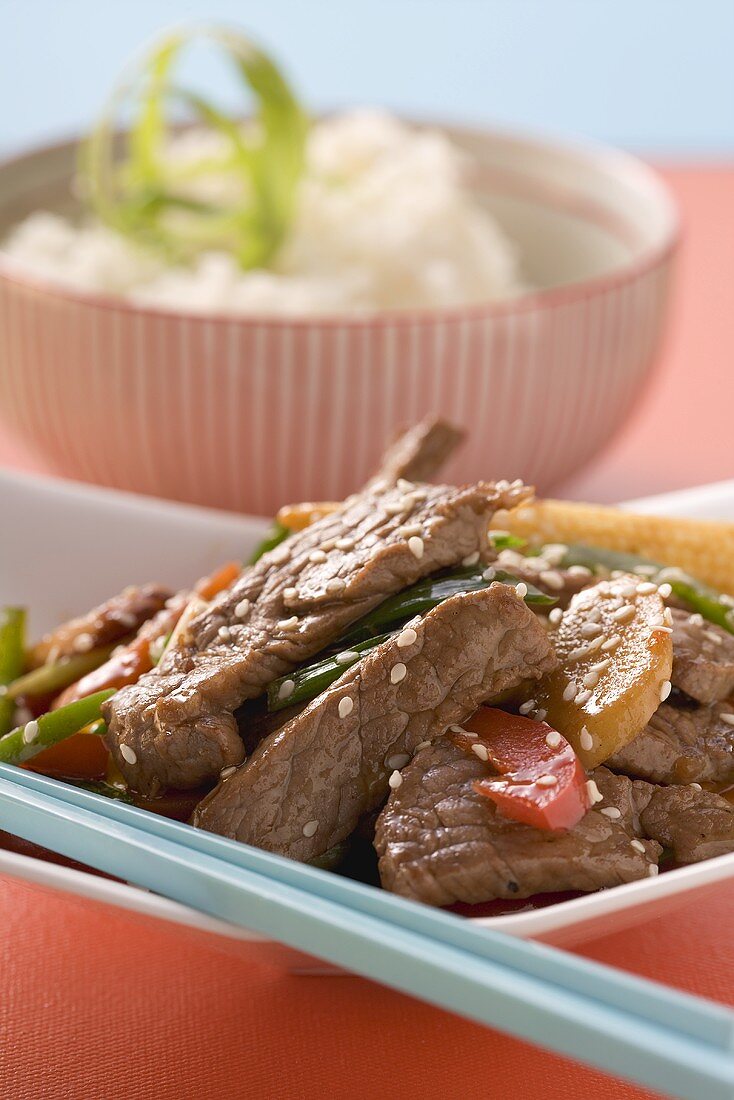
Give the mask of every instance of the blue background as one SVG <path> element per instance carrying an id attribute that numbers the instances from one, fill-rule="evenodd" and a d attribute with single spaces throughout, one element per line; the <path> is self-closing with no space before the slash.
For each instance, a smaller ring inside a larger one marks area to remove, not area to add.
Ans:
<path id="1" fill-rule="evenodd" d="M 284 0 L 185 2 L 181 0 L 0 0 L 0 149 L 8 151 L 72 133 L 88 125 L 122 62 L 140 42 L 167 24 L 189 18 L 237 21 L 270 47 L 285 64 L 306 102 L 313 108 L 353 103 L 378 103 L 411 112 L 587 135 L 660 156 L 718 158 L 734 155 L 734 0 Z M 226 91 L 209 59 L 201 58 L 199 76 Z"/>

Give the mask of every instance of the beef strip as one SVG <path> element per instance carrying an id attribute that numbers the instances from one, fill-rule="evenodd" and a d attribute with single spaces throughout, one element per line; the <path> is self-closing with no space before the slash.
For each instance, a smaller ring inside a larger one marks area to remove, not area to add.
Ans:
<path id="1" fill-rule="evenodd" d="M 596 580 L 590 570 L 577 566 L 564 568 L 545 558 L 522 554 L 513 549 L 504 549 L 497 554 L 496 565 L 517 577 L 521 580 L 533 585 L 557 600 L 557 605 L 563 609 L 567 607 L 572 597 Z"/>
<path id="2" fill-rule="evenodd" d="M 352 833 L 360 816 L 379 806 L 388 793 L 390 773 L 408 761 L 420 743 L 438 738 L 450 725 L 467 719 L 480 703 L 529 678 L 537 679 L 557 662 L 545 631 L 511 587 L 495 584 L 482 591 L 452 597 L 369 653 L 279 732 L 266 739 L 249 761 L 202 802 L 195 813 L 195 825 L 303 861 L 319 856 Z"/>
<path id="3" fill-rule="evenodd" d="M 417 482 L 427 482 L 444 464 L 450 455 L 465 439 L 465 431 L 440 418 L 429 417 L 402 433 L 383 455 L 378 472 L 368 485 L 373 487 L 381 482 L 385 486 L 393 484 L 399 479 Z"/>
<path id="4" fill-rule="evenodd" d="M 600 768 L 593 775 L 604 797 L 571 832 L 548 832 L 505 818 L 491 801 L 474 790 L 473 782 L 487 774 L 488 766 L 444 738 L 420 751 L 402 773 L 403 783 L 393 791 L 378 821 L 375 840 L 382 886 L 398 894 L 436 906 L 528 897 L 541 892 L 571 890 L 592 891 L 646 877 L 656 865 L 662 849 L 656 842 L 644 842 L 640 852 L 635 830 L 632 782 Z M 611 819 L 602 809 L 617 808 L 619 816 Z"/>
<path id="5" fill-rule="evenodd" d="M 107 744 L 130 786 L 148 795 L 168 786 L 189 789 L 216 778 L 223 768 L 241 763 L 245 751 L 232 713 L 244 700 L 258 696 L 270 681 L 314 656 L 384 599 L 436 570 L 456 564 L 468 555 L 488 553 L 487 528 L 495 509 L 517 506 L 531 495 L 522 485 L 499 489 L 489 482 L 467 487 L 428 486 L 410 491 L 365 492 L 349 498 L 343 505 L 262 557 L 190 622 L 179 644 L 169 647 L 158 667 L 118 693 L 103 707 L 108 726 Z"/>
<path id="6" fill-rule="evenodd" d="M 734 694 L 734 635 L 696 615 L 675 608 L 671 610 L 673 618 L 673 658 L 672 684 L 700 703 L 712 703 Z"/>
<path id="7" fill-rule="evenodd" d="M 607 764 L 612 770 L 657 783 L 674 784 L 697 782 L 727 783 L 734 781 L 734 701 L 729 700 L 708 705 L 686 705 L 681 701 L 671 701 L 660 706 L 642 733 L 608 760 Z"/>
<path id="8" fill-rule="evenodd" d="M 66 622 L 45 636 L 29 652 L 29 665 L 34 668 L 51 661 L 102 646 L 107 646 L 138 630 L 140 626 L 162 608 L 172 594 L 170 590 L 158 584 L 148 584 L 140 586 L 130 586 L 82 616 Z"/>
<path id="9" fill-rule="evenodd" d="M 695 786 L 654 787 L 637 781 L 634 785 L 639 807 L 639 816 L 641 828 L 645 835 L 654 839 L 671 851 L 676 862 L 685 864 L 697 862 L 734 851 L 734 806 L 722 796 Z"/>

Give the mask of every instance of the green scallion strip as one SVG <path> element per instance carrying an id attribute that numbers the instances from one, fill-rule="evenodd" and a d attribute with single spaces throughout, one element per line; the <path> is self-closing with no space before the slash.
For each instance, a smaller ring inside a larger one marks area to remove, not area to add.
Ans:
<path id="1" fill-rule="evenodd" d="M 248 564 L 252 565 L 258 561 L 264 554 L 281 544 L 292 532 L 287 528 L 276 521 L 274 521 L 270 529 L 264 538 L 258 545 L 249 559 Z"/>
<path id="2" fill-rule="evenodd" d="M 634 573 L 644 568 L 644 576 L 657 583 L 670 583 L 673 594 L 694 612 L 701 614 L 703 618 L 734 634 L 734 607 L 718 592 L 687 574 L 644 557 L 580 544 L 569 546 L 561 564 L 565 567 L 573 565 L 583 565 L 595 573 L 618 571 Z"/>
<path id="3" fill-rule="evenodd" d="M 69 780 L 70 784 L 81 789 L 110 799 L 117 800 L 130 804 L 134 804 L 134 799 L 126 788 L 120 786 L 116 786 L 101 781 Z"/>
<path id="4" fill-rule="evenodd" d="M 50 712 L 15 729 L 0 739 L 0 762 L 18 765 L 27 761 L 45 749 L 66 739 L 101 717 L 101 704 L 114 694 L 113 688 L 99 692 Z"/>
<path id="5" fill-rule="evenodd" d="M 503 570 L 495 570 L 494 575 L 486 580 L 483 574 L 486 565 L 481 572 L 474 567 L 462 567 L 440 576 L 424 580 L 385 601 L 356 624 L 354 628 L 337 643 L 338 651 L 275 681 L 268 687 L 268 710 L 274 712 L 295 704 L 309 701 L 325 690 L 366 653 L 386 640 L 407 621 L 418 615 L 424 614 L 452 596 L 485 589 L 495 581 L 516 587 L 520 580 Z M 528 605 L 551 607 L 558 601 L 528 583 L 524 600 Z"/>
<path id="6" fill-rule="evenodd" d="M 109 657 L 116 645 L 109 645 L 71 656 L 50 664 L 43 665 L 21 676 L 8 685 L 7 697 L 14 700 L 24 696 L 35 697 L 55 694 L 103 664 Z"/>
<path id="7" fill-rule="evenodd" d="M 14 607 L 5 607 L 0 612 L 0 737 L 6 734 L 12 726 L 15 704 L 5 687 L 23 673 L 25 661 L 25 638 L 26 614 L 24 608 Z"/>

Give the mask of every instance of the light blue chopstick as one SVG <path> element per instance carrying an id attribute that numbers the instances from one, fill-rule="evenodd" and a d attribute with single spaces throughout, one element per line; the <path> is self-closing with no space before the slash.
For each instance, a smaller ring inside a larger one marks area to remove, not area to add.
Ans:
<path id="1" fill-rule="evenodd" d="M 293 946 L 490 1025 L 677 1096 L 731 1100 L 734 1095 L 734 1061 L 732 1057 L 732 1014 L 720 1008 L 535 944 L 514 941 L 501 934 L 475 928 L 450 914 L 431 912 L 366 887 L 250 849 L 70 787 L 5 766 L 0 766 L 0 804 L 3 828 L 220 917 L 270 935 Z"/>

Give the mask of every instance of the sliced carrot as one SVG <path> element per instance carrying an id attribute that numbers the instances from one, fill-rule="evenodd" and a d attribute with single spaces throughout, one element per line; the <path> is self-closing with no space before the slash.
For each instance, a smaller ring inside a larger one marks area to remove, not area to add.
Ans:
<path id="1" fill-rule="evenodd" d="M 229 587 L 242 571 L 242 565 L 237 562 L 228 562 L 223 565 L 211 575 L 198 581 L 194 590 L 198 595 L 207 600 L 211 599 L 221 591 Z"/>

